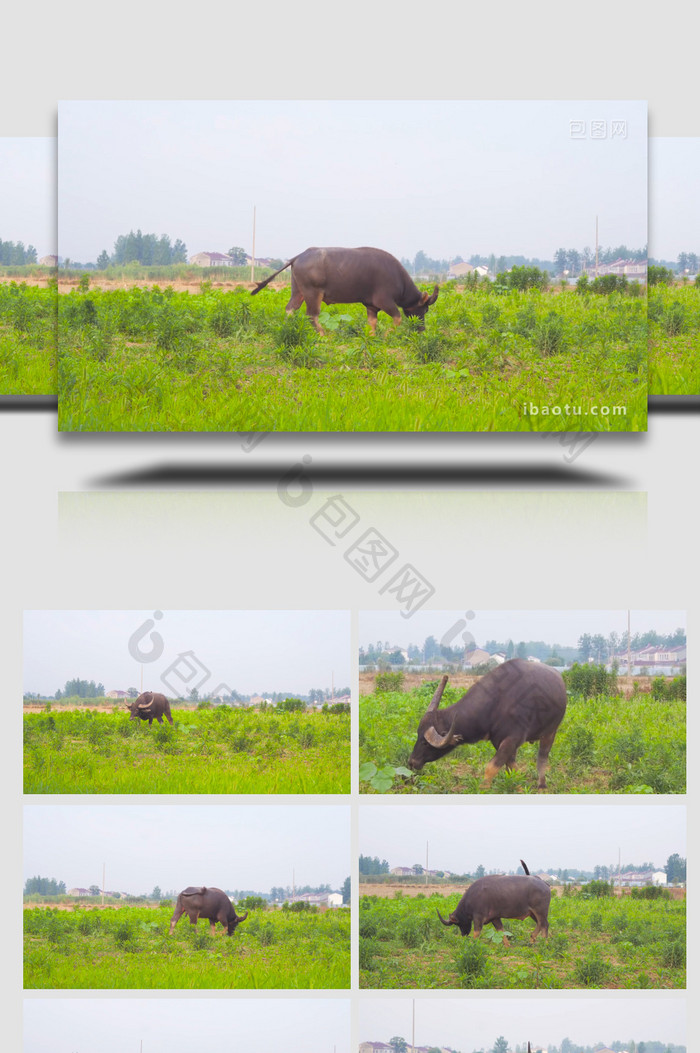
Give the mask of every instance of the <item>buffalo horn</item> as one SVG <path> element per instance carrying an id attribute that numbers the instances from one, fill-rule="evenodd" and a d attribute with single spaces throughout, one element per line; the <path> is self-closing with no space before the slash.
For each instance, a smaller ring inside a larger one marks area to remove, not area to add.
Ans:
<path id="1" fill-rule="evenodd" d="M 243 921 L 247 918 L 248 914 L 248 910 L 242 915 L 237 915 L 238 920 L 239 922 Z M 234 909 L 234 914 L 235 912 L 235 907 Z"/>
<path id="2" fill-rule="evenodd" d="M 439 910 L 436 909 L 437 914 L 442 924 L 446 926 L 450 926 L 454 924 L 454 922 L 451 915 L 449 921 L 445 921 L 440 914 Z"/>
<path id="3" fill-rule="evenodd" d="M 453 736 L 454 729 L 457 717 L 455 716 L 449 730 L 445 735 L 440 735 L 434 726 L 427 728 L 424 733 L 424 738 L 428 743 L 436 748 L 444 748 L 457 742 L 462 742 L 462 736 Z"/>
<path id="4" fill-rule="evenodd" d="M 429 705 L 427 712 L 431 712 L 438 709 L 444 690 L 448 680 L 448 676 L 446 674 L 440 682 Z"/>

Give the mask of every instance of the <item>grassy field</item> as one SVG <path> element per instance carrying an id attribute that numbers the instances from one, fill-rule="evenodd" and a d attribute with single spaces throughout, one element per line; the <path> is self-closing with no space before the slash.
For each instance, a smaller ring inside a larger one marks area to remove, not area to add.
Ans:
<path id="1" fill-rule="evenodd" d="M 24 988 L 167 988 L 171 989 L 346 988 L 350 986 L 350 911 L 344 908 L 316 914 L 284 911 L 251 911 L 247 920 L 239 925 L 232 938 L 218 924 L 213 937 L 206 921 L 192 927 L 186 917 L 180 920 L 172 936 L 167 935 L 173 907 L 172 902 L 155 910 L 145 907 L 125 906 L 118 909 L 61 911 L 56 909 L 37 908 L 24 910 Z"/>
<path id="2" fill-rule="evenodd" d="M 361 304 L 329 308 L 320 318 L 327 335 L 316 334 L 302 311 L 285 317 L 289 288 L 268 288 L 253 298 L 245 287 L 226 292 L 202 283 L 200 293 L 178 292 L 168 287 L 75 290 L 59 297 L 59 426 L 61 430 L 103 431 L 573 431 L 644 430 L 646 426 L 646 298 L 613 293 L 605 296 L 564 291 L 497 292 L 495 287 L 467 291 L 451 283 L 443 286 L 422 334 L 405 319 L 397 330 L 384 314 L 372 338 Z"/>
<path id="3" fill-rule="evenodd" d="M 649 393 L 668 395 L 700 395 L 700 285 L 656 285 L 649 289 L 648 313 L 649 321 Z"/>
<path id="4" fill-rule="evenodd" d="M 349 714 L 253 712 L 221 706 L 211 710 L 183 711 L 173 707 L 174 725 L 131 721 L 127 711 L 115 707 L 107 712 L 88 710 L 28 713 L 24 717 L 24 791 L 32 793 L 350 793 L 350 718 Z"/>
<path id="5" fill-rule="evenodd" d="M 686 783 L 686 702 L 679 700 L 656 701 L 651 695 L 641 694 L 627 698 L 602 695 L 589 699 L 570 696 L 565 716 L 551 751 L 547 782 L 548 793 L 685 793 Z M 510 773 L 502 769 L 487 792 L 481 786 L 484 768 L 495 752 L 488 742 L 460 746 L 444 758 L 426 765 L 421 772 L 408 777 L 397 775 L 387 793 L 537 793 L 536 756 L 537 744 L 525 744 L 518 752 L 516 766 Z M 405 767 L 414 745 L 418 724 L 430 701 L 434 686 L 428 684 L 409 692 L 377 692 L 360 698 L 360 765 L 373 763 L 377 769 Z M 442 706 L 456 702 L 463 692 L 447 686 Z M 360 781 L 361 792 L 375 792 L 368 781 Z"/>
<path id="6" fill-rule="evenodd" d="M 8 283 L 0 282 L 0 395 L 50 395 L 56 392 L 56 309 L 57 295 L 55 287 L 41 288 L 22 282 L 13 281 Z"/>
<path id="7" fill-rule="evenodd" d="M 561 898 L 553 896 L 549 914 L 549 939 L 530 944 L 533 921 L 504 921 L 504 929 L 510 933 L 510 947 L 505 947 L 491 924 L 484 927 L 480 939 L 461 936 L 457 927 L 444 928 L 436 914 L 436 907 L 445 918 L 456 907 L 460 895 L 401 896 L 391 899 L 363 895 L 360 906 L 360 987 L 365 988 L 495 988 L 518 989 L 541 988 L 679 988 L 685 986 L 685 900 L 636 900 L 628 896 L 587 899 L 581 894 Z"/>

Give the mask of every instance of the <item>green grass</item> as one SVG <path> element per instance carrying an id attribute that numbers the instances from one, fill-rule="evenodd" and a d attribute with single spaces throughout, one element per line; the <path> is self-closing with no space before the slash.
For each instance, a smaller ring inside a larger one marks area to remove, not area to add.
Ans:
<path id="1" fill-rule="evenodd" d="M 350 910 L 340 909 L 317 914 L 282 911 L 252 911 L 230 938 L 219 924 L 213 937 L 206 921 L 192 927 L 186 917 L 180 920 L 172 936 L 168 935 L 172 904 L 156 909 L 125 906 L 117 909 L 64 911 L 40 908 L 24 910 L 24 988 L 66 988 L 115 989 L 125 988 L 214 989 L 293 988 L 297 989 L 348 988 L 350 984 Z"/>
<path id="2" fill-rule="evenodd" d="M 649 393 L 653 395 L 700 395 L 700 286 L 690 285 L 658 285 L 649 288 Z"/>
<path id="3" fill-rule="evenodd" d="M 57 296 L 55 287 L 41 288 L 14 282 L 8 284 L 0 283 L 0 395 L 50 395 L 56 392 L 56 306 Z"/>
<path id="4" fill-rule="evenodd" d="M 244 288 L 228 293 L 207 288 L 195 295 L 160 288 L 80 292 L 59 297 L 59 426 L 61 430 L 106 431 L 500 431 L 539 430 L 576 431 L 645 430 L 646 426 L 646 301 L 644 297 L 581 295 L 572 292 L 464 290 L 450 284 L 443 286 L 422 334 L 405 319 L 398 329 L 383 315 L 373 338 L 362 305 L 345 305 L 325 311 L 326 336 L 314 332 L 302 311 L 288 318 L 284 310 L 290 291 L 266 289 L 254 298 Z M 592 407 L 623 407 L 626 414 L 593 415 Z M 558 408 L 558 415 L 530 414 L 530 405 Z M 566 406 L 580 408 L 582 416 L 566 411 Z"/>
<path id="5" fill-rule="evenodd" d="M 350 793 L 350 717 L 346 714 L 251 712 L 219 707 L 195 712 L 173 710 L 174 725 L 132 721 L 124 710 L 105 713 L 88 710 L 24 714 L 24 792 L 28 793 Z"/>
<path id="6" fill-rule="evenodd" d="M 363 896 L 360 905 L 360 987 L 369 988 L 485 989 L 576 988 L 681 988 L 685 986 L 685 901 L 664 899 L 649 901 L 621 897 L 586 899 L 580 894 L 561 898 L 553 894 L 549 915 L 549 939 L 530 943 L 534 922 L 503 919 L 504 927 L 510 934 L 510 947 L 505 947 L 491 925 L 485 926 L 479 939 L 461 936 L 457 927 L 443 927 L 436 914 L 436 907 L 445 918 L 456 907 L 460 897 L 435 895 L 387 898 Z"/>
<path id="7" fill-rule="evenodd" d="M 550 754 L 547 785 L 548 793 L 684 793 L 686 788 L 686 703 L 680 700 L 657 701 L 646 693 L 627 698 L 601 695 L 587 700 L 579 696 L 569 697 L 567 710 Z M 500 771 L 488 792 L 482 789 L 483 770 L 495 751 L 488 742 L 461 746 L 409 778 L 396 777 L 391 793 L 537 793 L 536 755 L 538 744 L 526 744 L 520 748 L 513 772 Z M 380 692 L 360 698 L 360 764 L 372 761 L 378 768 L 406 766 L 416 740 L 417 727 L 432 695 L 432 687 L 425 685 L 411 692 Z M 447 687 L 442 705 L 457 701 L 463 692 Z M 361 783 L 361 792 L 373 792 L 368 783 Z"/>

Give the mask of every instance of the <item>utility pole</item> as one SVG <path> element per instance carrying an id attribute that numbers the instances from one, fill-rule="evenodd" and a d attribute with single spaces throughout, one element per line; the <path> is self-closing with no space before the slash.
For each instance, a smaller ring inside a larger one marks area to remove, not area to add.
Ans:
<path id="1" fill-rule="evenodd" d="M 628 610 L 627 615 L 627 644 L 628 666 L 627 673 L 628 677 L 631 676 L 631 625 L 630 610 Z"/>
<path id="2" fill-rule="evenodd" d="M 595 254 L 595 277 L 598 278 L 599 254 L 599 236 L 598 221 L 598 217 L 596 214 L 596 226 L 595 247 L 596 245 Z"/>

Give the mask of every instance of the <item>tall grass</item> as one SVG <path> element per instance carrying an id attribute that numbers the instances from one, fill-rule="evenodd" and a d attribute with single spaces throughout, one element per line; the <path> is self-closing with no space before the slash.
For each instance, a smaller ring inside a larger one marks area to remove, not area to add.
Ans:
<path id="1" fill-rule="evenodd" d="M 293 988 L 297 989 L 346 988 L 350 986 L 350 910 L 330 910 L 320 914 L 252 910 L 231 938 L 218 924 L 212 937 L 208 922 L 200 921 L 196 927 L 181 918 L 172 936 L 168 935 L 172 905 L 157 909 L 126 906 L 115 909 L 66 911 L 38 908 L 24 910 L 24 986 L 28 988 L 71 988 L 114 989 L 127 988 L 214 989 Z"/>
<path id="2" fill-rule="evenodd" d="M 700 285 L 657 285 L 649 288 L 649 393 L 653 395 L 700 395 Z"/>
<path id="3" fill-rule="evenodd" d="M 177 293 L 169 288 L 75 291 L 60 298 L 60 428 L 64 430 L 167 430 L 394 431 L 643 430 L 646 426 L 646 300 L 613 293 L 608 296 L 512 291 L 499 295 L 486 288 L 465 292 L 447 284 L 429 313 L 423 334 L 405 318 L 398 329 L 382 315 L 374 338 L 368 332 L 364 307 L 354 304 L 325 310 L 327 335 L 316 334 L 305 321 L 303 309 L 296 319 L 284 318 L 289 291 L 267 289 L 253 299 L 245 289 L 226 292 L 207 287 L 199 294 Z M 625 414 L 593 415 L 599 405 L 623 407 Z M 534 415 L 524 408 L 528 402 L 551 410 Z"/>
<path id="4" fill-rule="evenodd" d="M 548 793 L 684 793 L 686 788 L 686 705 L 683 699 L 658 700 L 646 693 L 627 698 L 600 694 L 593 698 L 570 696 L 565 716 L 552 747 L 547 778 Z M 396 777 L 391 793 L 537 793 L 536 758 L 538 744 L 524 744 L 519 750 L 513 772 L 500 771 L 488 792 L 482 789 L 483 772 L 494 751 L 489 743 L 484 742 L 460 746 L 448 755 L 425 766 L 421 772 L 409 778 Z M 405 766 L 416 741 L 417 727 L 431 697 L 424 686 L 411 692 L 380 692 L 360 698 L 360 764 L 372 761 L 377 768 Z M 462 691 L 447 687 L 442 705 L 457 701 Z M 372 793 L 369 783 L 362 783 L 361 791 Z"/>
<path id="5" fill-rule="evenodd" d="M 28 714 L 24 717 L 25 793 L 348 793 L 350 789 L 350 718 L 347 714 L 252 712 L 220 707 L 210 711 L 174 712 L 174 725 L 131 721 L 127 712 L 102 713 L 89 710 Z"/>
<path id="6" fill-rule="evenodd" d="M 0 395 L 50 395 L 56 393 L 56 325 L 57 295 L 55 287 L 41 288 L 14 282 L 0 284 Z"/>
<path id="7" fill-rule="evenodd" d="M 666 899 L 648 901 L 626 896 L 587 900 L 584 892 L 562 897 L 553 894 L 549 914 L 549 940 L 540 937 L 532 944 L 533 921 L 503 920 L 511 945 L 507 948 L 491 925 L 485 925 L 480 938 L 462 937 L 456 927 L 445 928 L 437 918 L 436 909 L 446 918 L 456 906 L 460 895 L 398 896 L 392 899 L 363 895 L 360 904 L 360 986 L 364 988 L 476 988 L 480 989 L 677 988 L 685 987 L 685 901 Z"/>

